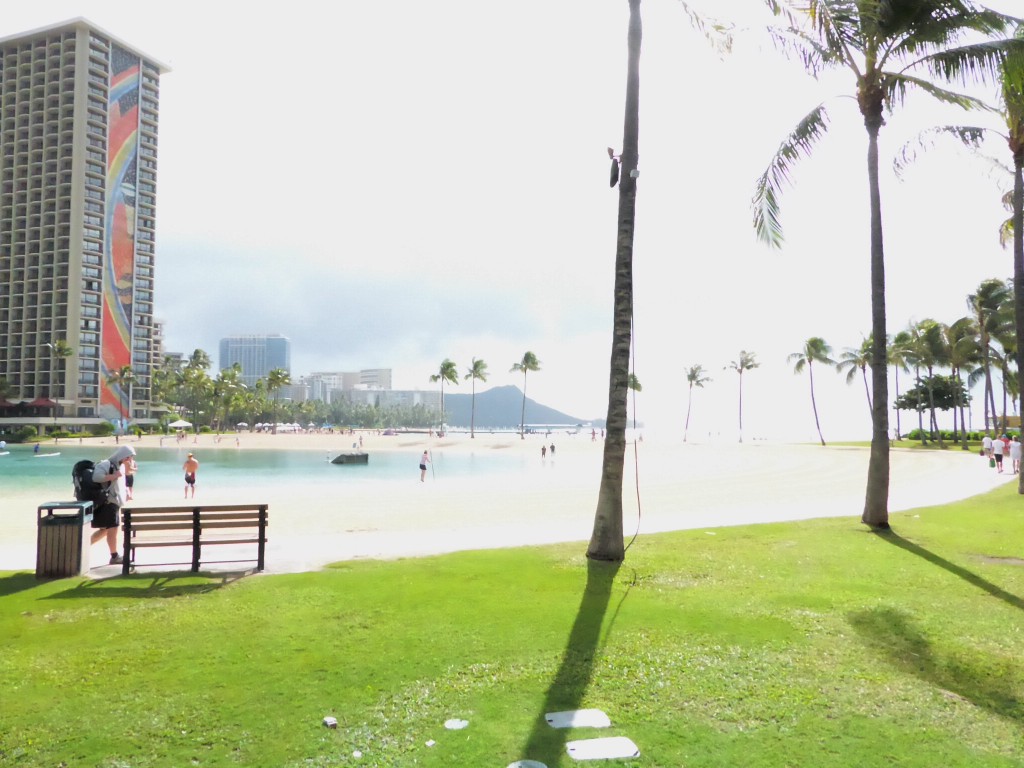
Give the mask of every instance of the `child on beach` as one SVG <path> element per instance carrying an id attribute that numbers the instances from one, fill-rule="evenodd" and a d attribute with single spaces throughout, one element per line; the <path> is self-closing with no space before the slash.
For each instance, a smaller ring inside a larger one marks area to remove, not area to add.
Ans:
<path id="1" fill-rule="evenodd" d="M 425 477 L 427 468 L 427 464 L 430 463 L 430 459 L 428 451 L 424 450 L 420 460 L 419 468 L 421 472 L 421 482 L 425 482 Z"/>

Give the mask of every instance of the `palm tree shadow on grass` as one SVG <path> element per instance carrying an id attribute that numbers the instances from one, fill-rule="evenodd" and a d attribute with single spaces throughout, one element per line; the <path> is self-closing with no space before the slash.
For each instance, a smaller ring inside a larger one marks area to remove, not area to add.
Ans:
<path id="1" fill-rule="evenodd" d="M 554 729 L 545 720 L 546 713 L 580 708 L 592 677 L 602 629 L 616 575 L 620 567 L 620 562 L 604 562 L 587 559 L 587 579 L 578 612 L 570 633 L 559 667 L 548 688 L 542 708 L 535 719 L 534 726 L 523 746 L 521 758 L 541 761 L 550 766 L 560 765 L 571 729 Z"/>
<path id="2" fill-rule="evenodd" d="M 885 654 L 894 666 L 938 688 L 944 695 L 963 699 L 996 715 L 1015 721 L 1024 720 L 1024 703 L 1016 696 L 1021 677 L 1020 670 L 1009 666 L 1010 661 L 997 673 L 993 674 L 993 660 L 950 654 L 944 657 L 937 654 L 924 634 L 916 627 L 906 612 L 888 607 L 880 607 L 854 613 L 849 616 L 850 624 L 870 647 Z"/>
<path id="3" fill-rule="evenodd" d="M 1024 610 L 1024 599 L 1007 591 L 963 567 L 943 558 L 928 550 L 900 536 L 891 530 L 875 532 L 884 541 L 918 556 L 965 580 L 972 585 L 1018 609 Z"/>

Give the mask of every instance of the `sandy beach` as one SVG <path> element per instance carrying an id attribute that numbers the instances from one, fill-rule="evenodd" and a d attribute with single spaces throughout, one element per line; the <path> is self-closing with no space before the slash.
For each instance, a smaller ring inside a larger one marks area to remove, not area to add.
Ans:
<path id="1" fill-rule="evenodd" d="M 328 563 L 352 559 L 418 556 L 462 550 L 579 541 L 582 553 L 591 532 L 598 491 L 603 445 L 588 434 L 551 436 L 478 433 L 475 439 L 461 433 L 439 438 L 421 434 L 386 436 L 363 432 L 363 447 L 371 456 L 379 450 L 409 454 L 410 477 L 373 488 L 356 488 L 340 498 L 327 499 L 284 478 L 273 490 L 255 498 L 237 498 L 238 494 L 199 484 L 195 503 L 269 503 L 271 529 L 267 552 L 267 573 L 315 570 Z M 634 534 L 825 517 L 847 517 L 860 524 L 869 449 L 764 443 L 684 443 L 679 439 L 648 438 L 627 451 L 624 491 L 624 526 L 627 539 Z M 977 454 L 956 450 L 923 452 L 897 448 L 891 452 L 890 512 L 964 499 L 1016 479 L 1009 471 L 998 475 Z M 434 472 L 421 484 L 416 459 L 427 448 L 436 455 L 451 452 L 519 452 L 544 467 L 526 484 L 517 475 L 502 479 L 453 478 Z M 11 493 L 2 501 L 8 526 L 0 546 L 0 570 L 35 570 L 36 506 L 42 501 L 31 494 Z M 238 450 L 318 451 L 330 454 L 350 449 L 357 437 L 325 434 L 240 434 Z M 180 488 L 155 488 L 142 465 L 135 505 L 181 504 Z M 186 444 L 201 457 L 203 448 L 234 447 L 235 436 L 202 435 Z M 112 438 L 91 440 L 100 459 L 116 448 Z M 106 563 L 103 543 L 93 546 L 91 563 Z M 541 456 L 541 445 L 557 444 L 556 458 Z M 160 447 L 159 437 L 146 437 L 133 445 Z M 99 565 L 91 572 L 102 577 L 118 569 Z M 174 438 L 164 438 L 165 449 L 176 450 Z"/>

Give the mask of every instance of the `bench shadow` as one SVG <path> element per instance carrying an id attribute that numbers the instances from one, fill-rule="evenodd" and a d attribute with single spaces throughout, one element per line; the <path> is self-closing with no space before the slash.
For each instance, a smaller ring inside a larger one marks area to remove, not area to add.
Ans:
<path id="1" fill-rule="evenodd" d="M 209 593 L 229 585 L 254 572 L 250 570 L 193 573 L 189 571 L 162 572 L 158 574 L 133 574 L 126 576 L 119 574 L 105 578 L 85 579 L 70 588 L 48 596 L 42 599 L 95 598 L 171 598 Z"/>
<path id="2" fill-rule="evenodd" d="M 925 560 L 932 563 L 957 576 L 974 586 L 1015 608 L 1024 610 L 1024 599 L 1007 591 L 967 569 L 948 560 L 902 537 L 890 529 L 886 531 L 879 531 L 875 534 L 882 540 L 920 557 Z"/>
<path id="3" fill-rule="evenodd" d="M 538 760 L 549 765 L 560 764 L 571 729 L 555 729 L 544 720 L 546 713 L 580 708 L 592 677 L 602 628 L 620 563 L 587 560 L 587 578 L 580 605 L 558 668 L 547 690 L 542 708 L 535 719 L 534 725 L 521 750 L 521 759 Z"/>
<path id="4" fill-rule="evenodd" d="M 898 669 L 936 687 L 946 698 L 965 700 L 998 716 L 1019 722 L 1024 718 L 1024 705 L 1017 694 L 1020 676 L 1016 670 L 1001 670 L 1012 674 L 999 674 L 999 670 L 994 671 L 992 660 L 985 658 L 976 660 L 963 656 L 937 654 L 924 634 L 916 627 L 907 612 L 889 607 L 880 607 L 849 614 L 849 623 L 869 647 L 888 657 L 890 663 Z"/>

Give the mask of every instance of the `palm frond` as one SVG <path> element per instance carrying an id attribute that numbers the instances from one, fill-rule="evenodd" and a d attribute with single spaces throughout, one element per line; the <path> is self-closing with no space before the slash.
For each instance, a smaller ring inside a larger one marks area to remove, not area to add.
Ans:
<path id="1" fill-rule="evenodd" d="M 830 65 L 839 60 L 835 52 L 829 50 L 817 40 L 800 29 L 794 28 L 768 28 L 768 34 L 776 49 L 787 58 L 796 58 L 810 75 L 816 79 Z"/>
<path id="2" fill-rule="evenodd" d="M 972 126 L 938 126 L 921 132 L 918 136 L 904 144 L 897 153 L 893 162 L 894 171 L 898 178 L 902 178 L 903 171 L 909 166 L 916 162 L 920 153 L 934 149 L 940 139 L 948 136 L 958 140 L 969 149 L 978 150 L 989 129 Z"/>
<path id="3" fill-rule="evenodd" d="M 935 51 L 910 63 L 903 71 L 922 66 L 933 75 L 947 81 L 955 81 L 967 86 L 976 82 L 987 84 L 1003 84 L 1003 74 L 1002 65 L 1008 56 L 1018 56 L 1024 46 L 1024 40 L 1012 39 L 1004 39 L 984 42 L 972 45 Z M 1012 73 L 1011 84 L 1020 85 L 1019 76 Z"/>
<path id="4" fill-rule="evenodd" d="M 792 169 L 799 158 L 810 154 L 814 146 L 828 130 L 829 120 L 825 107 L 822 103 L 806 115 L 780 145 L 766 170 L 757 181 L 752 202 L 754 210 L 754 227 L 759 240 L 772 247 L 780 247 L 783 239 L 779 213 L 779 200 L 784 182 L 789 182 Z"/>
<path id="5" fill-rule="evenodd" d="M 731 52 L 732 48 L 734 25 L 725 23 L 704 17 L 695 11 L 683 0 L 677 0 L 682 7 L 684 12 L 688 17 L 692 26 L 701 33 L 712 47 L 720 55 Z"/>
<path id="6" fill-rule="evenodd" d="M 1010 247 L 1013 243 L 1015 227 L 1012 218 L 1011 218 L 1004 221 L 1001 225 L 999 231 L 999 239 L 1001 247 L 1006 248 Z"/>
<path id="7" fill-rule="evenodd" d="M 927 93 L 940 102 L 955 105 L 965 109 L 974 109 L 992 111 L 997 111 L 978 98 L 946 89 L 926 80 L 902 73 L 885 73 L 883 81 L 886 107 L 890 111 L 896 106 L 903 106 L 907 91 L 911 88 L 917 88 Z"/>

